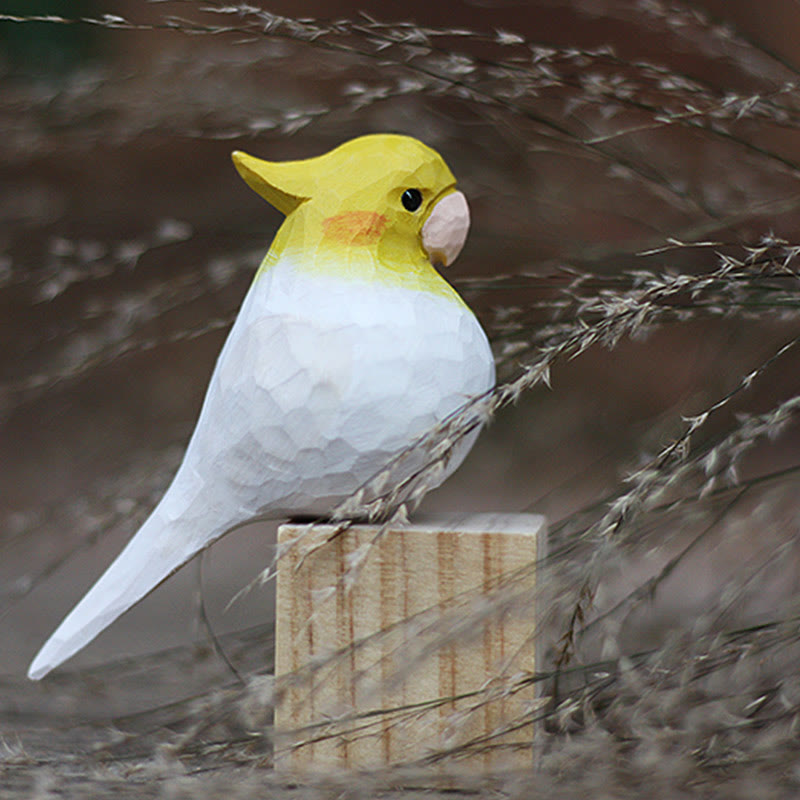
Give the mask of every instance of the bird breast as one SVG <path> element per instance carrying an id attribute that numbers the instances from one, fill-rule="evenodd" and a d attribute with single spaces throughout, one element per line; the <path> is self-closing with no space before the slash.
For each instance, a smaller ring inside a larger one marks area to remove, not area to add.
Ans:
<path id="1" fill-rule="evenodd" d="M 219 358 L 184 465 L 207 475 L 233 495 L 245 514 L 323 513 L 352 493 L 437 422 L 448 416 L 471 396 L 485 392 L 494 384 L 494 365 L 486 336 L 471 311 L 458 298 L 397 287 L 302 274 L 280 261 L 254 282 Z M 438 480 L 442 481 L 459 465 L 475 438 L 470 435 Z"/>

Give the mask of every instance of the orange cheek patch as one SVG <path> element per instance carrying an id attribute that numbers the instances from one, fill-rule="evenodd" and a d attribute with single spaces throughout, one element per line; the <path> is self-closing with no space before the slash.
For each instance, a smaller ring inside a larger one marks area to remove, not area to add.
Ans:
<path id="1" fill-rule="evenodd" d="M 323 220 L 323 232 L 326 239 L 335 241 L 341 244 L 362 246 L 376 243 L 383 233 L 388 221 L 386 217 L 375 212 L 361 211 L 353 211 L 330 217 Z"/>

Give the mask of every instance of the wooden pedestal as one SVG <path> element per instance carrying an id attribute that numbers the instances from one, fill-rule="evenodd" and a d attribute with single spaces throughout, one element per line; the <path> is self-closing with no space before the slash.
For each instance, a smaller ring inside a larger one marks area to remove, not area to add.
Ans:
<path id="1" fill-rule="evenodd" d="M 296 775 L 417 763 L 457 750 L 459 761 L 441 763 L 483 772 L 530 766 L 533 726 L 525 721 L 535 709 L 535 684 L 527 680 L 535 670 L 533 592 L 536 560 L 543 555 L 544 517 L 528 514 L 441 514 L 420 516 L 407 526 L 390 528 L 369 548 L 357 574 L 351 568 L 381 527 L 357 524 L 331 540 L 333 526 L 282 525 L 277 536 L 281 547 L 289 548 L 278 564 L 276 610 L 276 672 L 277 682 L 275 766 L 281 774 Z M 495 599 L 506 605 L 498 610 Z"/>

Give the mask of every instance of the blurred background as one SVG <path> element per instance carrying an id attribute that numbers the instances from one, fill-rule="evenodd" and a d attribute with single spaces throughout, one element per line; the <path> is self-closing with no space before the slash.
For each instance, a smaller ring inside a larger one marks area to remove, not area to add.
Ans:
<path id="1" fill-rule="evenodd" d="M 270 671 L 271 584 L 225 607 L 273 558 L 274 524 L 237 530 L 175 576 L 44 683 L 28 683 L 23 675 L 35 651 L 121 548 L 156 502 L 178 464 L 226 332 L 281 217 L 243 184 L 229 161 L 234 148 L 273 160 L 310 157 L 364 132 L 392 131 L 414 135 L 442 152 L 471 203 L 473 226 L 466 249 L 446 274 L 480 316 L 496 348 L 501 378 L 513 382 L 554 350 L 549 383 L 526 386 L 516 403 L 502 407 L 461 470 L 423 502 L 426 510 L 536 511 L 552 521 L 552 602 L 542 628 L 549 636 L 549 669 L 664 647 L 665 664 L 690 641 L 715 635 L 718 658 L 735 630 L 781 631 L 759 664 L 722 698 L 725 714 L 750 719 L 743 709 L 760 697 L 757 731 L 773 735 L 775 797 L 798 782 L 788 726 L 800 700 L 794 656 L 797 603 L 797 430 L 793 426 L 800 348 L 780 349 L 798 335 L 797 243 L 800 239 L 800 97 L 798 90 L 800 3 L 781 0 L 679 2 L 605 0 L 309 1 L 254 3 L 19 0 L 0 2 L 0 647 L 0 737 L 19 737 L 35 767 L 99 739 L 104 725 L 134 728 L 140 715 L 229 684 L 233 674 L 208 638 L 211 626 L 238 672 Z M 698 768 L 713 761 L 708 742 L 737 726 L 688 701 L 658 731 L 682 731 L 669 745 Z M 587 634 L 575 637 L 569 621 L 578 587 L 591 587 Z M 35 778 L 21 766 L 13 785 L 23 792 Z M 625 479 L 647 464 L 665 480 L 643 478 Z M 687 417 L 709 412 L 689 439 Z M 627 730 L 628 740 L 652 744 L 656 736 Z M 589 725 L 584 705 L 568 724 Z M 702 780 L 722 781 L 715 761 Z M 642 692 L 624 707 L 645 708 Z"/>

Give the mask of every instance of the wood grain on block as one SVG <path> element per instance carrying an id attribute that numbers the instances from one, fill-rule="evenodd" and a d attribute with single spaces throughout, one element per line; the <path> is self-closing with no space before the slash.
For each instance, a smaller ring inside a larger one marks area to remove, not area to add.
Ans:
<path id="1" fill-rule="evenodd" d="M 530 514 L 438 514 L 418 517 L 406 527 L 391 527 L 376 540 L 381 526 L 357 525 L 332 538 L 333 525 L 284 524 L 279 530 L 279 544 L 287 549 L 278 567 L 276 610 L 276 768 L 287 774 L 343 768 L 364 768 L 413 762 L 455 747 L 467 755 L 457 765 L 486 771 L 531 764 L 532 726 L 508 729 L 530 712 L 536 700 L 534 685 L 523 680 L 535 670 L 533 593 L 536 559 L 542 556 L 544 518 Z M 505 610 L 487 602 L 487 598 L 506 600 Z M 356 573 L 351 566 L 363 555 Z"/>

